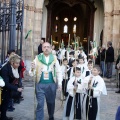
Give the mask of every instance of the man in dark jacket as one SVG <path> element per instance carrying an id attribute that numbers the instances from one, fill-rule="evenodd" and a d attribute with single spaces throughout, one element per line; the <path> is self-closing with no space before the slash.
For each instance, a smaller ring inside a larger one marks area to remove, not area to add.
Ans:
<path id="1" fill-rule="evenodd" d="M 42 40 L 41 39 L 40 44 L 38 47 L 38 55 L 43 52 L 42 49 L 42 44 L 45 42 Z"/>
<path id="2" fill-rule="evenodd" d="M 108 48 L 106 52 L 106 76 L 107 78 L 111 78 L 112 76 L 112 71 L 114 59 L 114 48 L 112 47 L 112 43 L 110 40 L 107 44 Z"/>

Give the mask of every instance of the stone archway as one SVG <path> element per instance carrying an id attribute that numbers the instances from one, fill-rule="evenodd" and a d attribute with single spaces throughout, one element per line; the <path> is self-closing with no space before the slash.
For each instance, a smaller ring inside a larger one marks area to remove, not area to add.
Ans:
<path id="1" fill-rule="evenodd" d="M 47 38 L 50 38 L 51 33 L 52 21 L 51 22 L 52 18 L 51 20 L 54 10 L 55 12 L 58 8 L 59 9 L 60 6 L 62 6 L 63 10 L 65 5 L 67 6 L 65 7 L 69 7 L 71 8 L 75 6 L 76 5 L 80 5 L 85 4 L 89 10 L 89 17 L 88 15 L 89 19 L 88 23 L 85 23 L 90 25 L 86 26 L 89 28 L 87 32 L 88 32 L 86 36 L 84 37 L 86 37 L 90 36 L 91 40 L 93 38 L 93 34 L 94 22 L 94 13 L 96 9 L 95 10 L 94 3 L 89 1 L 89 0 L 87 1 L 83 0 L 79 1 L 75 0 L 74 1 L 66 0 L 62 1 L 58 0 L 51 0 L 47 6 L 48 13 L 48 17 L 47 20 L 48 18 L 47 27 Z M 80 11 L 79 9 L 78 11 Z"/>
<path id="2" fill-rule="evenodd" d="M 94 14 L 96 9 L 94 5 L 94 2 L 87 1 L 83 0 L 78 1 L 76 0 L 73 1 L 67 0 L 62 1 L 58 0 L 51 0 L 47 6 L 48 14 L 47 20 L 48 18 L 47 25 L 47 37 L 45 38 L 49 39 L 52 33 L 53 34 L 54 34 L 52 29 L 54 29 L 53 23 L 51 22 L 53 22 L 51 18 L 55 18 L 55 16 L 54 12 L 61 13 L 59 12 L 65 9 L 68 9 L 64 11 L 70 10 L 72 15 L 72 13 L 76 14 L 80 14 L 78 16 L 78 18 L 82 18 L 78 21 L 81 21 L 82 22 L 79 22 L 79 26 L 77 26 L 77 28 L 81 28 L 77 30 L 76 35 L 81 37 L 81 42 L 87 46 L 87 42 L 83 43 L 84 38 L 88 38 L 88 35 L 91 40 L 93 39 L 94 22 Z M 70 37 L 74 38 L 72 37 L 74 36 L 72 31 L 70 30 L 69 34 L 73 35 Z M 59 41 L 56 42 L 60 42 L 61 37 L 58 34 L 59 40 Z M 69 27 L 71 28 L 71 24 L 68 25 L 70 25 Z M 62 29 L 61 31 L 60 35 L 62 33 Z M 66 12 L 61 12 L 64 13 Z M 55 35 L 54 38 L 55 40 Z"/>
<path id="3" fill-rule="evenodd" d="M 120 44 L 117 43 L 120 43 L 120 26 L 119 28 L 120 24 L 120 10 L 119 3 L 120 5 L 120 0 L 103 0 L 104 12 L 103 19 L 104 17 L 103 36 L 103 44 L 107 45 L 106 44 L 106 43 L 108 40 L 112 40 L 113 41 L 113 45 L 115 49 L 115 56 L 117 56 L 119 47 L 120 47 Z M 27 15 L 30 14 L 28 15 L 32 14 L 30 13 L 35 14 L 36 18 L 35 16 L 35 30 L 34 28 L 35 33 L 34 37 L 35 41 L 35 43 L 34 43 L 36 47 L 35 46 L 35 51 L 37 51 L 37 47 L 42 36 L 42 34 L 41 34 L 43 30 L 42 29 L 43 13 L 44 13 L 43 9 L 44 1 L 46 0 L 29 0 L 31 1 L 25 0 L 25 14 L 24 21 L 26 21 L 27 17 L 32 17 Z M 28 26 L 27 22 L 25 22 L 24 30 L 26 34 L 27 29 L 26 31 L 26 29 Z M 30 55 L 29 48 L 28 50 L 28 54 L 30 57 L 29 53 Z M 35 9 L 34 7 L 34 3 L 36 2 Z M 64 1 L 62 0 L 54 0 L 57 1 Z M 85 1 L 93 1 L 91 0 L 84 0 Z M 95 2 L 98 1 L 98 0 L 95 0 Z M 79 1 L 83 1 L 83 0 L 79 0 Z M 28 45 L 29 47 L 30 49 L 30 45 Z M 102 2 L 102 0 L 99 0 L 100 1 Z M 50 1 L 48 0 L 47 0 L 48 2 Z M 95 29 L 95 24 L 94 27 Z M 97 26 L 96 27 L 97 29 Z M 24 35 L 25 37 L 25 34 Z"/>

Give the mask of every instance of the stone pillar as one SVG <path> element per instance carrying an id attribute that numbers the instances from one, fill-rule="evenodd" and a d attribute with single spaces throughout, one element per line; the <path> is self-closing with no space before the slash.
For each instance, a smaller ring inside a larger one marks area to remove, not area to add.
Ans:
<path id="1" fill-rule="evenodd" d="M 51 17 L 52 11 L 50 7 L 48 5 L 47 8 L 47 34 L 46 41 L 50 42 L 51 36 L 50 38 L 51 34 Z"/>
<path id="2" fill-rule="evenodd" d="M 112 33 L 113 23 L 113 19 L 111 14 L 113 10 L 113 0 L 104 0 L 104 31 L 103 40 L 103 44 L 106 45 L 107 48 L 107 41 L 112 41 Z"/>
<path id="3" fill-rule="evenodd" d="M 35 54 L 38 54 L 38 45 L 40 44 L 41 36 L 42 21 L 43 9 L 43 8 L 44 0 L 36 0 L 36 3 L 35 7 L 36 5 L 35 9 L 34 13 L 35 11 L 34 15 L 35 13 L 34 18 L 35 16 L 34 21 L 34 37 L 33 35 L 34 41 L 34 50 Z"/>
<path id="4" fill-rule="evenodd" d="M 11 12 L 10 16 L 11 14 L 10 19 L 10 36 L 9 45 L 9 49 L 15 49 L 15 45 L 16 35 L 16 11 L 17 7 L 16 9 L 17 1 L 15 0 L 11 0 L 11 4 L 10 2 L 11 6 L 11 11 L 9 12 Z"/>
<path id="5" fill-rule="evenodd" d="M 120 0 L 114 0 L 114 9 L 112 13 L 113 19 L 113 38 L 112 36 L 114 51 L 115 49 L 115 61 L 117 58 L 119 53 L 118 53 L 120 46 Z"/>
<path id="6" fill-rule="evenodd" d="M 43 4 L 44 0 L 25 0 L 24 11 L 24 27 L 23 29 L 24 33 L 23 35 L 24 39 L 29 30 L 32 30 L 32 36 L 30 35 L 27 40 L 24 40 L 23 45 L 24 46 L 23 49 L 23 56 L 25 60 L 32 60 L 31 55 L 32 57 L 32 45 L 34 48 L 34 57 L 37 53 L 37 49 L 40 42 L 41 36 L 41 28 L 42 14 Z M 33 44 L 31 44 L 31 38 L 32 38 Z"/>
<path id="7" fill-rule="evenodd" d="M 30 60 L 31 58 L 32 53 L 31 55 L 32 51 L 31 53 L 32 50 L 31 39 L 30 35 L 25 41 L 25 37 L 29 30 L 32 30 L 32 33 L 31 33 L 33 37 L 33 31 L 34 17 L 34 0 L 28 0 L 30 1 L 26 0 L 24 2 L 24 17 L 23 32 L 23 53 L 22 51 L 23 55 L 23 59 L 25 59 Z"/>

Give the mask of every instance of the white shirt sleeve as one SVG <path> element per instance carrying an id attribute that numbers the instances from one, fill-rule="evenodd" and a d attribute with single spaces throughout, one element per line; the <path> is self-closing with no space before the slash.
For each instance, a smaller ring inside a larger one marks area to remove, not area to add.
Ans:
<path id="1" fill-rule="evenodd" d="M 74 77 L 70 78 L 70 80 L 68 82 L 67 86 L 67 90 L 69 94 L 69 95 L 73 97 L 74 95 L 74 87 L 73 83 L 75 79 L 75 77 Z"/>
<path id="2" fill-rule="evenodd" d="M 36 71 L 36 62 L 37 56 L 33 61 L 34 65 L 35 63 L 35 67 L 32 71 L 32 68 L 30 66 L 29 74 L 31 77 L 35 75 Z"/>
<path id="3" fill-rule="evenodd" d="M 0 78 L 0 87 L 4 87 L 5 85 L 5 81 L 4 83 L 3 79 Z"/>
<path id="4" fill-rule="evenodd" d="M 104 81 L 101 77 L 97 77 L 98 81 L 98 84 L 96 88 L 95 86 L 93 93 L 93 97 L 98 97 L 102 94 L 101 93 L 104 95 L 107 95 L 107 92 L 106 87 Z"/>
<path id="5" fill-rule="evenodd" d="M 58 85 L 61 86 L 62 84 L 62 71 L 60 66 L 58 60 L 56 60 L 56 71 L 57 75 Z"/>

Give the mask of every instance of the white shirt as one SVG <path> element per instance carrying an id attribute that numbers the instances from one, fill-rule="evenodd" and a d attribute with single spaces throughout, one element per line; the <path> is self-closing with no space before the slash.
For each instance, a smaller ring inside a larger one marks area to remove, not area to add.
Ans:
<path id="1" fill-rule="evenodd" d="M 81 74 L 83 78 L 86 76 L 86 70 L 88 69 L 86 65 L 87 64 L 77 64 L 79 65 L 77 67 L 81 68 Z"/>
<path id="2" fill-rule="evenodd" d="M 64 59 L 65 55 L 65 50 L 66 52 L 65 47 L 64 49 L 60 49 L 60 53 L 59 58 L 60 60 Z"/>
<path id="3" fill-rule="evenodd" d="M 4 87 L 5 85 L 5 83 L 1 77 L 0 78 L 0 87 Z"/>
<path id="4" fill-rule="evenodd" d="M 52 50 L 52 54 L 55 55 L 56 55 L 56 51 L 54 50 Z"/>
<path id="5" fill-rule="evenodd" d="M 48 64 L 49 60 L 49 56 L 45 56 L 46 63 Z"/>
<path id="6" fill-rule="evenodd" d="M 11 65 L 12 69 L 13 76 L 16 78 L 20 78 L 19 77 L 18 69 L 14 69 Z"/>
<path id="7" fill-rule="evenodd" d="M 105 83 L 103 79 L 98 75 L 97 76 L 89 75 L 91 76 L 87 76 L 84 80 L 84 83 L 87 84 L 88 84 L 88 83 L 90 79 L 90 77 L 93 77 L 91 83 L 91 84 L 93 91 L 93 97 L 98 97 L 102 94 L 101 93 L 104 95 L 107 95 L 107 92 Z"/>
<path id="8" fill-rule="evenodd" d="M 67 72 L 65 75 L 65 71 L 66 72 L 68 71 L 67 66 L 62 65 L 61 67 L 62 73 L 62 79 L 68 79 L 68 75 Z"/>
<path id="9" fill-rule="evenodd" d="M 73 68 L 72 66 L 70 74 L 70 78 L 74 76 L 73 72 Z"/>
<path id="10" fill-rule="evenodd" d="M 74 96 L 74 85 L 73 84 L 75 81 L 78 83 L 77 91 L 75 92 L 79 93 L 83 93 L 83 83 L 82 85 L 83 81 L 83 80 L 81 76 L 79 77 L 75 77 L 75 76 L 71 78 L 70 79 L 68 82 L 67 86 L 67 90 L 70 96 Z M 82 83 L 79 83 L 76 81 L 80 81 Z"/>

